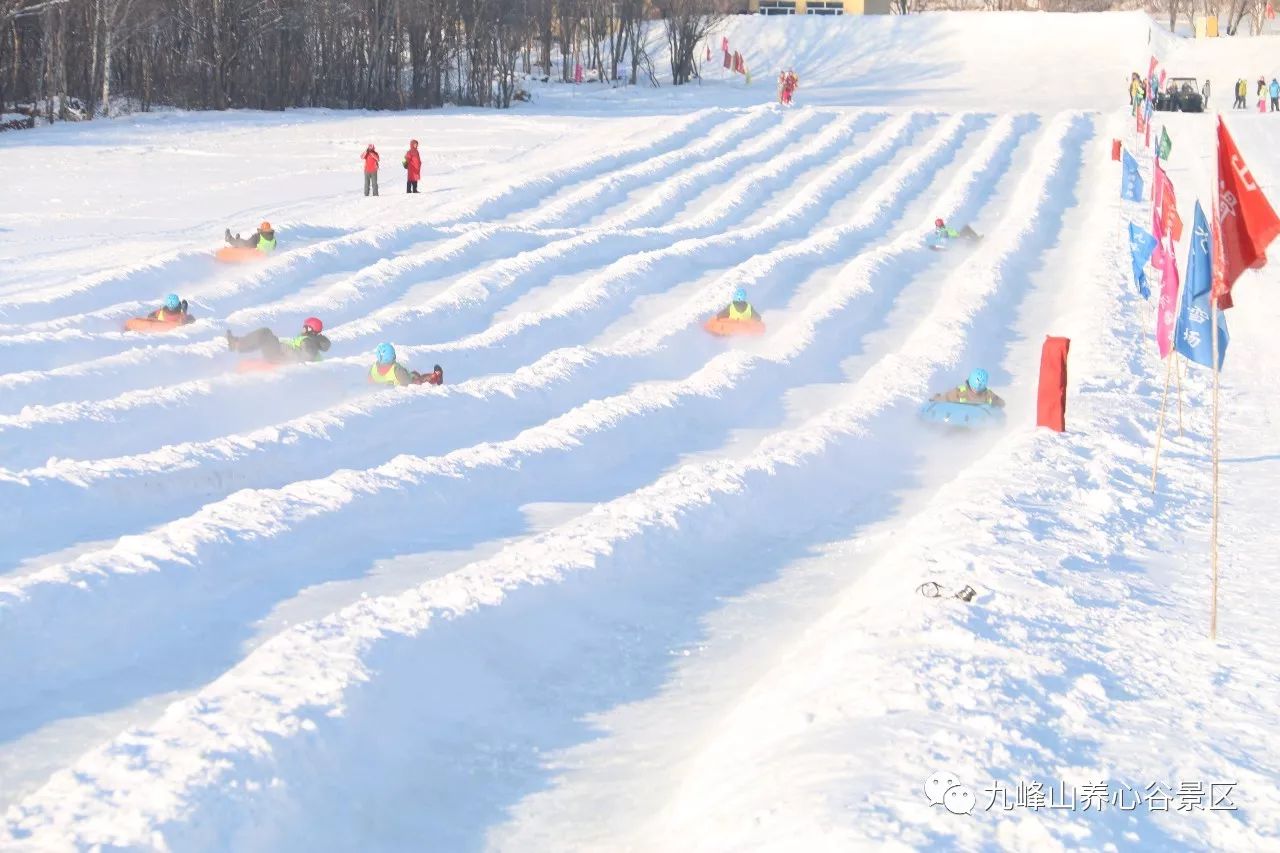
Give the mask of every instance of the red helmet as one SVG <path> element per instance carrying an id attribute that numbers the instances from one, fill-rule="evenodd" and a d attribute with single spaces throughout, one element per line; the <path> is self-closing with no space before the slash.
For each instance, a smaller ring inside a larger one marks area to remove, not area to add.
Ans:
<path id="1" fill-rule="evenodd" d="M 323 329 L 323 324 L 321 320 L 315 317 L 309 317 L 304 321 L 303 326 L 304 331 L 313 334 L 319 334 Z"/>
<path id="2" fill-rule="evenodd" d="M 944 227 L 945 223 L 942 218 L 937 218 L 935 221 L 935 227 L 939 228 Z"/>

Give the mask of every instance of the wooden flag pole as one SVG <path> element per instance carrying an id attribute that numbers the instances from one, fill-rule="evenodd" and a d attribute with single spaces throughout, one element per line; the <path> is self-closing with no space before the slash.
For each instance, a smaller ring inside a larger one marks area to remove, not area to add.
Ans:
<path id="1" fill-rule="evenodd" d="M 1218 308 L 1217 299 L 1211 296 L 1212 348 L 1212 361 L 1211 368 L 1213 373 L 1212 414 L 1212 513 L 1210 542 L 1211 548 L 1212 596 L 1210 626 L 1210 638 L 1216 641 L 1217 631 L 1219 572 L 1218 559 L 1219 495 L 1219 361 Z"/>
<path id="2" fill-rule="evenodd" d="M 1184 367 L 1184 363 L 1181 357 L 1176 351 L 1171 355 L 1178 360 L 1175 370 L 1178 411 L 1178 434 L 1180 438 L 1183 437 L 1182 396 L 1182 391 L 1181 380 Z"/>
<path id="3" fill-rule="evenodd" d="M 1171 352 L 1166 372 L 1166 381 L 1158 420 L 1151 486 L 1151 490 L 1155 492 L 1156 488 L 1159 459 L 1168 393 L 1171 382 L 1173 369 L 1173 355 Z"/>

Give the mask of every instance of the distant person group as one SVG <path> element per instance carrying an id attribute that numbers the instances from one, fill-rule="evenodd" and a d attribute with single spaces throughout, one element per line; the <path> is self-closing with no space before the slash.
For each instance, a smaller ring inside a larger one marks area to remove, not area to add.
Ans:
<path id="1" fill-rule="evenodd" d="M 792 69 L 787 71 L 780 71 L 778 81 L 778 91 L 779 103 L 785 106 L 791 105 L 795 92 L 798 87 L 798 77 Z"/>
<path id="2" fill-rule="evenodd" d="M 1259 112 L 1266 112 L 1267 98 L 1269 98 L 1270 112 L 1280 111 L 1280 82 L 1274 76 L 1268 84 L 1261 75 L 1256 82 L 1257 108 Z M 1248 109 L 1247 98 L 1248 84 L 1245 78 L 1241 78 L 1236 81 L 1234 109 Z"/>
<path id="3" fill-rule="evenodd" d="M 363 162 L 364 192 L 365 197 L 379 195 L 378 177 L 380 165 L 380 156 L 374 144 L 370 143 L 360 158 Z M 421 159 L 418 140 L 414 139 L 410 141 L 408 150 L 402 158 L 402 166 L 406 171 L 406 193 L 417 193 L 421 170 Z"/>

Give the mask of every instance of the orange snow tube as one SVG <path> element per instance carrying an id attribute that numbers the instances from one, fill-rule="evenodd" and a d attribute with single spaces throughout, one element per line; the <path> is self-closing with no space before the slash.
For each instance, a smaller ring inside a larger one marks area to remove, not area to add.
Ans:
<path id="1" fill-rule="evenodd" d="M 244 359 L 239 362 L 236 367 L 236 372 L 241 373 L 264 372 L 271 372 L 281 367 L 283 363 L 269 361 L 261 359 Z"/>
<path id="2" fill-rule="evenodd" d="M 181 320 L 173 321 L 162 320 L 149 317 L 141 317 L 127 320 L 123 326 L 126 331 L 149 333 L 164 333 L 187 324 Z M 189 317 L 186 322 L 193 322 Z"/>
<path id="3" fill-rule="evenodd" d="M 218 250 L 215 255 L 216 260 L 225 263 L 248 263 L 266 259 L 267 255 L 253 248 L 228 246 Z"/>
<path id="4" fill-rule="evenodd" d="M 728 318 L 714 317 L 704 322 L 704 328 L 713 335 L 725 337 L 730 336 L 758 336 L 764 334 L 765 326 L 759 319 L 733 320 Z"/>

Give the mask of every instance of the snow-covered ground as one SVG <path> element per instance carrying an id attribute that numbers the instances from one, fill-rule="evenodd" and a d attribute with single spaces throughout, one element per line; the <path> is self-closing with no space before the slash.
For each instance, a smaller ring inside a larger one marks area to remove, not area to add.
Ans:
<path id="1" fill-rule="evenodd" d="M 1222 99 L 1236 77 L 1274 76 L 1272 39 L 1178 42 L 1140 15 L 944 14 L 874 19 L 728 19 L 723 30 L 755 75 L 752 86 L 711 66 L 698 86 L 649 90 L 549 86 L 513 112 L 160 114 L 0 136 L 0 463 L 0 849 L 386 850 L 1270 849 L 1280 834 L 1280 653 L 1274 645 L 1280 422 L 1277 272 L 1268 268 L 1240 280 L 1222 389 L 1222 586 L 1219 640 L 1208 641 L 1209 374 L 1189 366 L 1151 491 L 1153 439 L 1165 373 L 1152 344 L 1152 312 L 1131 283 L 1118 174 L 1109 140 L 1133 137 L 1124 84 L 1155 50 L 1171 73 L 1207 76 Z M 918 401 L 983 364 L 1010 407 L 1007 427 L 973 435 L 937 434 L 916 421 Z M 327 361 L 266 374 L 237 374 L 221 332 L 267 326 L 289 335 L 311 314 L 324 318 L 334 345 Z M 1213 116 L 1160 116 L 1175 143 L 1169 166 L 1185 221 L 1213 181 Z M 1067 434 L 1033 428 L 1040 345 L 1047 333 L 1072 338 Z M 1280 116 L 1237 114 L 1229 124 L 1262 186 L 1280 201 Z M 375 345 L 387 339 L 412 368 L 445 367 L 445 386 L 373 391 L 364 383 Z M 264 216 L 278 227 L 281 249 L 262 266 L 224 267 L 211 260 L 224 226 L 247 233 Z M 770 327 L 760 340 L 712 340 L 699 326 L 742 284 Z M 175 290 L 200 320 L 163 338 L 118 331 Z M 986 238 L 975 247 L 936 254 L 924 242 L 934 217 L 972 223 Z M 976 795 L 973 815 L 929 805 L 925 779 L 951 773 Z M 424 145 L 423 194 L 403 195 L 398 157 L 411 137 Z M 361 198 L 358 155 L 371 140 L 383 151 L 382 197 Z M 770 104 L 779 67 L 802 76 L 795 109 Z M 1073 809 L 1026 802 L 1027 785 L 1078 796 Z M 978 591 L 972 603 L 920 596 L 928 581 Z M 1175 795 L 1163 812 L 1153 784 Z"/>

